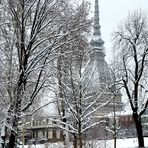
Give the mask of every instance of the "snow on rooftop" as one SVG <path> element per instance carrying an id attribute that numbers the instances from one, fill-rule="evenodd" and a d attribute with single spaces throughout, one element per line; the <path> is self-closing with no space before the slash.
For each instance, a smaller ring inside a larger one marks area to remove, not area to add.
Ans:
<path id="1" fill-rule="evenodd" d="M 115 115 L 118 116 L 128 115 L 132 115 L 132 111 L 130 110 L 125 110 L 127 111 L 123 111 L 115 112 Z M 106 116 L 110 117 L 114 116 L 114 112 L 111 112 Z"/>

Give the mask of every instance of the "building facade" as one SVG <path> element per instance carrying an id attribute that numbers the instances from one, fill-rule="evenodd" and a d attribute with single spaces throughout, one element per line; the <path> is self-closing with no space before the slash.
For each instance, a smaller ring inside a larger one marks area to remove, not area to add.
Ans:
<path id="1" fill-rule="evenodd" d="M 23 137 L 25 145 L 26 144 L 35 144 L 51 142 L 57 142 L 62 141 L 62 128 L 61 130 L 58 126 L 58 123 L 56 121 L 50 120 L 52 119 L 56 119 L 56 117 L 54 116 L 50 117 L 40 117 L 32 119 L 28 119 L 28 124 L 24 124 L 26 125 L 22 128 L 22 134 L 20 135 L 22 135 L 21 139 Z"/>

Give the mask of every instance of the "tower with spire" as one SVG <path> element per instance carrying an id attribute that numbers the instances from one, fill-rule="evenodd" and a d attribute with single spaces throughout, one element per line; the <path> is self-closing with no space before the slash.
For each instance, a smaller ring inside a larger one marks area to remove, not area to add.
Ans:
<path id="1" fill-rule="evenodd" d="M 91 67 L 95 67 L 95 70 L 92 82 L 94 84 L 90 84 L 92 85 L 94 89 L 98 89 L 99 86 L 99 89 L 104 89 L 107 85 L 109 86 L 111 82 L 111 77 L 110 70 L 109 70 L 107 62 L 105 60 L 105 53 L 104 42 L 101 36 L 101 28 L 100 21 L 99 8 L 99 4 L 98 0 L 95 0 L 95 4 L 94 19 L 93 28 L 93 32 L 90 43 L 91 52 L 90 53 L 90 63 Z"/>
<path id="2" fill-rule="evenodd" d="M 99 1 L 97 0 L 95 0 L 94 23 L 93 21 L 93 31 L 90 43 L 90 54 L 88 66 L 87 71 L 89 74 L 89 87 L 88 87 L 90 94 L 98 94 L 103 92 L 103 94 L 98 100 L 98 105 L 104 104 L 106 102 L 110 102 L 104 106 L 96 112 L 97 116 L 103 116 L 108 113 L 113 111 L 113 94 L 109 88 L 113 83 L 113 77 L 110 70 L 108 65 L 105 59 L 106 54 L 105 53 L 104 42 L 101 36 L 101 27 L 100 23 L 99 6 Z M 121 101 L 121 96 L 119 93 L 118 96 L 116 99 L 117 105 L 117 111 L 121 110 L 122 106 Z"/>

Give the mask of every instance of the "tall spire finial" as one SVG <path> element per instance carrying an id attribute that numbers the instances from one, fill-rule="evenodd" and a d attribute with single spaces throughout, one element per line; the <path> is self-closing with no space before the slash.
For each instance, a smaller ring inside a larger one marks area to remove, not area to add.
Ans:
<path id="1" fill-rule="evenodd" d="M 101 37 L 101 33 L 100 28 L 101 28 L 99 20 L 99 5 L 98 0 L 95 0 L 95 8 L 94 17 L 94 21 L 93 28 L 94 30 L 91 42 L 90 43 L 92 47 L 92 50 L 97 51 L 102 53 L 97 56 L 99 56 L 104 58 L 105 54 L 104 49 L 104 42 Z M 94 54 L 96 54 L 95 52 Z"/>
<path id="2" fill-rule="evenodd" d="M 96 35 L 101 36 L 100 25 L 100 23 L 99 20 L 100 22 L 99 18 L 100 20 L 99 15 L 99 4 L 98 0 L 95 0 L 95 6 L 94 19 L 94 31 L 93 35 Z"/>

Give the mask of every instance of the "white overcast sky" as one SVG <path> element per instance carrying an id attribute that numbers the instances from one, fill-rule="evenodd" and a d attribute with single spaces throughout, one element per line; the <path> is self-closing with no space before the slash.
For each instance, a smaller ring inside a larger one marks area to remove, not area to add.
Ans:
<path id="1" fill-rule="evenodd" d="M 100 14 L 100 20 L 101 28 L 102 38 L 105 42 L 106 53 L 106 57 L 107 61 L 110 61 L 112 44 L 111 43 L 111 34 L 116 28 L 119 23 L 124 19 L 125 19 L 129 12 L 130 11 L 137 9 L 140 9 L 148 12 L 148 0 L 99 0 Z M 88 0 L 91 4 L 92 10 L 91 8 L 91 13 L 93 13 L 94 9 L 94 4 L 95 0 Z"/>

